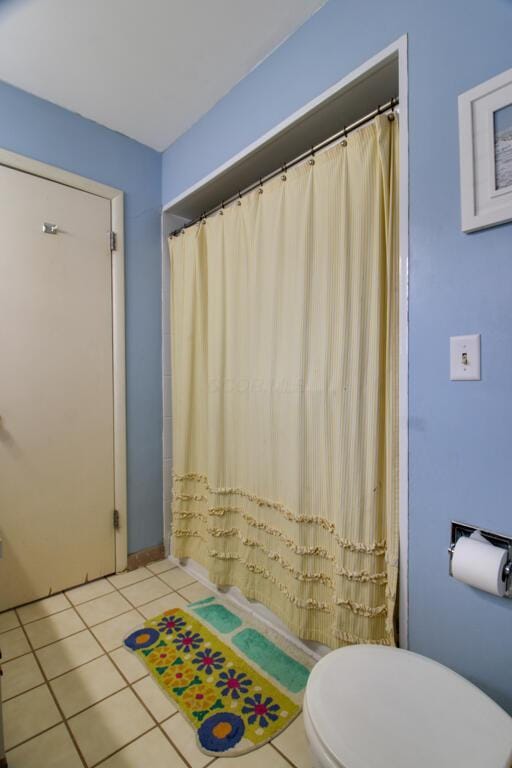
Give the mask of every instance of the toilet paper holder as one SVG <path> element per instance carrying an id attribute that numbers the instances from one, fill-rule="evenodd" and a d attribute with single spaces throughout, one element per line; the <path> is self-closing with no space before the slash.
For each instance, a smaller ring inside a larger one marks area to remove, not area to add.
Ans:
<path id="1" fill-rule="evenodd" d="M 451 521 L 451 542 L 448 549 L 449 557 L 449 575 L 453 577 L 452 568 L 452 560 L 455 546 L 459 538 L 463 537 L 468 537 L 478 531 L 489 543 L 495 546 L 503 548 L 508 551 L 508 558 L 503 570 L 503 579 L 506 584 L 506 596 L 512 597 L 512 558 L 512 536 L 508 536 L 483 529 L 477 526 L 457 521 Z"/>

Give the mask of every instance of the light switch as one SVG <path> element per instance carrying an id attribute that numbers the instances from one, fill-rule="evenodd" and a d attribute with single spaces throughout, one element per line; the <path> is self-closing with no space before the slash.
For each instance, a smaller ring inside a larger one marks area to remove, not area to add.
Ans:
<path id="1" fill-rule="evenodd" d="M 480 334 L 474 334 L 476 335 L 456 336 L 450 338 L 450 380 L 480 380 Z"/>

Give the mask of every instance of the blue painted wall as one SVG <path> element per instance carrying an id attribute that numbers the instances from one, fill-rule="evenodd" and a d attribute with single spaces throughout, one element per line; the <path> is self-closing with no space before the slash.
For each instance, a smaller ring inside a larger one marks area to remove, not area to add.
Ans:
<path id="1" fill-rule="evenodd" d="M 10 150 L 65 169 L 118 188 L 125 192 L 126 323 L 127 398 L 128 542 L 129 552 L 160 543 L 162 539 L 162 458 L 161 325 L 160 316 L 161 294 L 160 196 L 161 192 L 161 154 L 133 140 L 22 91 L 0 82 L 0 146 Z"/>
<path id="2" fill-rule="evenodd" d="M 163 202 L 168 201 L 404 33 L 409 34 L 410 153 L 410 648 L 446 663 L 475 682 L 512 713 L 512 601 L 500 600 L 473 590 L 447 577 L 447 548 L 449 541 L 449 521 L 453 518 L 512 533 L 512 227 L 508 225 L 465 236 L 460 230 L 457 98 L 458 94 L 512 66 L 512 2 L 508 0 L 387 0 L 331 0 L 323 8 L 163 154 Z M 448 340 L 450 335 L 481 332 L 483 381 L 449 383 Z"/>

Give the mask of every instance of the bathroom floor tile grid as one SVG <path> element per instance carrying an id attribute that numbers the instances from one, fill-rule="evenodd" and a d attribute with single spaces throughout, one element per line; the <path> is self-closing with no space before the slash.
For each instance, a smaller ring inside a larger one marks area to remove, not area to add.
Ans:
<path id="1" fill-rule="evenodd" d="M 255 768 L 269 764 L 274 768 L 308 768 L 312 765 L 301 715 L 271 743 L 242 757 L 213 759 L 197 749 L 194 733 L 175 706 L 149 677 L 143 666 L 122 648 L 122 637 L 141 621 L 171 607 L 183 607 L 212 593 L 183 569 L 166 559 L 138 569 L 95 581 L 60 594 L 0 614 L 0 647 L 3 659 L 2 700 L 8 768 L 185 768 L 202 768 L 213 765 L 217 768 Z"/>

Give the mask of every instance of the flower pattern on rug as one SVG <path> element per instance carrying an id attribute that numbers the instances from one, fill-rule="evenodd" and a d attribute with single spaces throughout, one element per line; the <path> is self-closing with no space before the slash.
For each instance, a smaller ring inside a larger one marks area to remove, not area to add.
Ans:
<path id="1" fill-rule="evenodd" d="M 233 699 L 237 699 L 240 698 L 240 694 L 244 694 L 248 692 L 249 688 L 252 684 L 252 680 L 248 678 L 244 672 L 237 673 L 236 669 L 230 669 L 226 672 L 220 673 L 218 682 L 216 683 L 216 687 L 221 689 L 221 694 L 226 697 L 229 696 Z"/>
<path id="2" fill-rule="evenodd" d="M 191 650 L 197 650 L 203 642 L 203 638 L 198 633 L 194 633 L 190 630 L 179 633 L 173 642 L 179 650 L 185 653 L 190 653 Z"/>
<path id="3" fill-rule="evenodd" d="M 162 634 L 170 635 L 175 634 L 186 626 L 186 622 L 180 617 L 169 611 L 163 615 L 161 620 L 157 622 L 156 627 Z"/>
<path id="4" fill-rule="evenodd" d="M 275 722 L 278 718 L 279 706 L 269 695 L 263 702 L 263 697 L 261 693 L 257 693 L 250 697 L 246 697 L 244 700 L 245 705 L 242 709 L 242 714 L 249 714 L 248 723 L 251 725 L 258 721 L 259 728 L 266 728 L 270 722 Z"/>
<path id="5" fill-rule="evenodd" d="M 214 651 L 210 648 L 205 649 L 207 650 L 197 652 L 195 657 L 192 661 L 192 663 L 197 665 L 198 671 L 204 671 L 207 675 L 211 675 L 213 671 L 221 669 L 225 662 L 225 660 L 220 651 Z"/>
<path id="6" fill-rule="evenodd" d="M 196 730 L 199 749 L 210 755 L 226 754 L 230 756 L 248 752 L 275 738 L 300 711 L 300 697 L 293 693 L 291 698 L 275 685 L 263 666 L 256 666 L 231 645 L 227 645 L 210 625 L 179 607 L 165 612 L 145 622 L 144 626 L 128 634 L 124 641 L 125 646 L 139 657 L 160 687 L 178 705 L 189 724 Z M 276 651 L 283 655 L 283 650 L 276 645 Z"/>

